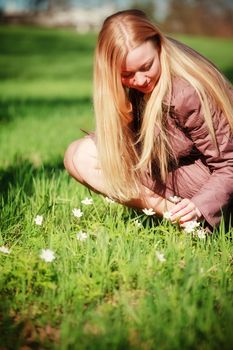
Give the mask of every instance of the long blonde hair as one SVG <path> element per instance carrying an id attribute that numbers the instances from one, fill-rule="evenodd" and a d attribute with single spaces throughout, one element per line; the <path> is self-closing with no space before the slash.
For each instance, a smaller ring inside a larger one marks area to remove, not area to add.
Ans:
<path id="1" fill-rule="evenodd" d="M 193 86 L 200 99 L 206 124 L 217 148 L 208 97 L 212 98 L 227 117 L 233 131 L 233 105 L 228 90 L 228 82 L 208 60 L 187 46 L 173 39 L 165 37 L 155 25 L 150 22 L 141 10 L 127 10 L 116 13 L 107 18 L 104 22 L 98 38 L 95 55 L 94 70 L 94 105 L 96 121 L 97 149 L 101 168 L 105 183 L 107 194 L 111 197 L 122 201 L 126 201 L 136 197 L 140 194 L 140 179 L 142 172 L 151 171 L 152 161 L 156 161 L 160 171 L 161 180 L 165 183 L 168 172 L 169 159 L 173 157 L 166 131 L 163 104 L 165 97 L 171 97 L 172 89 L 172 77 L 177 76 L 184 78 Z M 160 52 L 161 75 L 145 106 L 139 135 L 135 135 L 132 129 L 133 109 L 128 90 L 123 87 L 121 80 L 121 68 L 128 52 L 145 42 L 147 40 L 155 40 L 159 46 Z M 155 136 L 155 127 L 161 131 Z"/>

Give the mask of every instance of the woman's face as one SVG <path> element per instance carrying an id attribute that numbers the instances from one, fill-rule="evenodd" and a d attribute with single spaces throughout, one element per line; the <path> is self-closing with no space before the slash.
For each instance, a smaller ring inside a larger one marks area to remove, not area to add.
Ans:
<path id="1" fill-rule="evenodd" d="M 159 78 L 160 74 L 160 66 L 159 49 L 156 45 L 152 40 L 149 40 L 132 50 L 127 54 L 125 62 L 122 67 L 121 76 L 122 84 L 126 87 L 135 89 L 143 93 L 150 93 L 154 88 Z"/>

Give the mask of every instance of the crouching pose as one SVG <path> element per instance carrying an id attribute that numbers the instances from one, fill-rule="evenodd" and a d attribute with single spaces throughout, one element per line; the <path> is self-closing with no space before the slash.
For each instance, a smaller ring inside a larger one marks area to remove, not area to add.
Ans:
<path id="1" fill-rule="evenodd" d="M 204 220 L 211 227 L 218 225 L 222 216 L 228 220 L 233 209 L 233 91 L 231 85 L 212 63 L 195 51 L 178 41 L 164 36 L 156 26 L 148 20 L 144 13 L 138 10 L 126 10 L 112 15 L 105 20 L 99 35 L 95 54 L 94 75 L 94 104 L 96 123 L 96 132 L 74 142 L 68 148 L 65 155 L 65 167 L 76 180 L 95 191 L 110 197 L 126 205 L 137 208 L 152 208 L 159 216 L 165 211 L 170 211 L 172 222 L 178 221 L 182 224 L 192 220 Z M 175 204 L 170 199 L 175 196 L 181 197 L 180 202 Z"/>

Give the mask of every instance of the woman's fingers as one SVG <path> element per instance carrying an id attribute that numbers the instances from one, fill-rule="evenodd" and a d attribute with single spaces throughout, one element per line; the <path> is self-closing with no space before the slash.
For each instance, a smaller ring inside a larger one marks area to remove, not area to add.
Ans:
<path id="1" fill-rule="evenodd" d="M 171 221 L 174 222 L 178 221 L 181 223 L 188 222 L 186 221 L 196 220 L 200 218 L 201 217 L 201 213 L 200 212 L 193 202 L 192 202 L 188 199 L 183 199 L 183 200 L 173 207 L 171 211 Z"/>
<path id="2" fill-rule="evenodd" d="M 176 221 L 180 221 L 183 217 L 191 212 L 193 208 L 188 199 L 183 199 L 183 200 L 173 207 L 171 211 L 171 221 L 175 222 Z"/>

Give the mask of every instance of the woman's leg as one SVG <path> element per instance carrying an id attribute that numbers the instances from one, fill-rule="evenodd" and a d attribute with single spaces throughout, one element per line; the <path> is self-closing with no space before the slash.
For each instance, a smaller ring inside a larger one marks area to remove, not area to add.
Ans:
<path id="1" fill-rule="evenodd" d="M 82 184 L 98 193 L 105 193 L 103 180 L 101 175 L 101 171 L 98 163 L 97 152 L 95 144 L 91 136 L 87 136 L 82 139 L 75 141 L 70 145 L 66 151 L 64 159 L 64 163 L 65 167 L 69 174 Z"/>
<path id="2" fill-rule="evenodd" d="M 64 163 L 65 167 L 71 176 L 73 177 L 82 184 L 94 191 L 101 194 L 106 195 L 103 176 L 102 175 L 100 166 L 98 161 L 98 157 L 96 145 L 93 136 L 87 136 L 82 139 L 76 141 L 71 144 L 68 148 L 65 154 Z M 170 210 L 174 204 L 166 200 L 152 191 L 148 188 L 143 185 L 142 184 L 140 196 L 126 203 L 121 203 L 128 206 L 140 209 L 147 208 L 153 208 L 158 215 L 162 215 L 164 211 Z"/>

